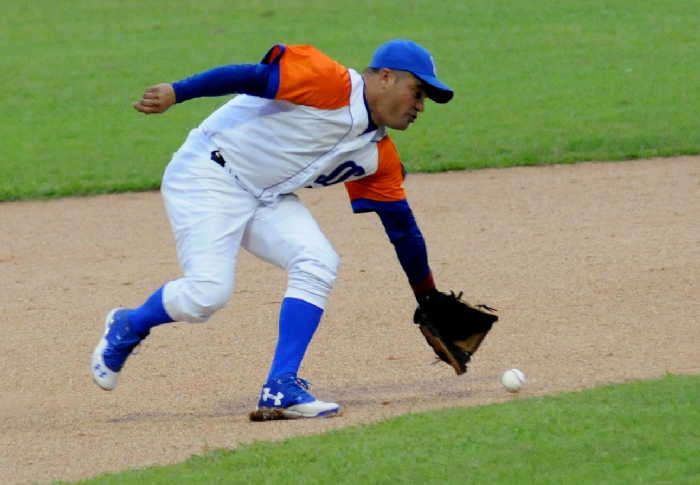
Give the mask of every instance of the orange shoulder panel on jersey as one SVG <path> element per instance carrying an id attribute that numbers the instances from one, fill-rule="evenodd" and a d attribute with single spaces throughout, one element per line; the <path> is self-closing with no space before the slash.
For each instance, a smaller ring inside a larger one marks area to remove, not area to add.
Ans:
<path id="1" fill-rule="evenodd" d="M 268 63 L 279 62 L 279 85 L 275 99 L 288 101 L 294 103 L 322 109 L 339 109 L 349 104 L 351 89 L 351 81 L 348 69 L 310 45 L 277 45 L 265 56 Z"/>
<path id="2" fill-rule="evenodd" d="M 364 199 L 385 202 L 392 202 L 404 200 L 406 196 L 403 186 L 403 170 L 397 149 L 390 137 L 386 136 L 377 144 L 378 154 L 378 171 L 367 177 L 344 183 L 351 200 Z"/>

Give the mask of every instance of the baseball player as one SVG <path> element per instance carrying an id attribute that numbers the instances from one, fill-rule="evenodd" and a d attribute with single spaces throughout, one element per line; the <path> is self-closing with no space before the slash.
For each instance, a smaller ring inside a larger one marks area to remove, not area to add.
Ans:
<path id="1" fill-rule="evenodd" d="M 354 213 L 377 212 L 419 304 L 438 294 L 427 259 L 425 242 L 413 216 L 402 186 L 405 171 L 387 129 L 405 130 L 423 113 L 426 97 L 438 103 L 448 103 L 454 92 L 436 77 L 434 60 L 425 48 L 409 40 L 397 39 L 381 45 L 375 52 L 369 66 L 361 73 L 342 65 L 309 45 L 276 45 L 270 49 L 259 64 L 224 65 L 176 82 L 149 86 L 134 108 L 144 114 L 163 113 L 173 105 L 198 97 L 237 94 L 192 130 L 165 170 L 161 191 L 175 238 L 182 277 L 161 286 L 138 309 L 115 308 L 107 314 L 104 333 L 91 357 L 91 373 L 96 384 L 106 390 L 113 390 L 127 357 L 155 326 L 175 321 L 204 322 L 227 303 L 234 290 L 236 260 L 241 247 L 287 271 L 288 285 L 280 308 L 278 343 L 252 419 L 268 419 L 329 416 L 340 412 L 339 404 L 316 399 L 309 391 L 309 383 L 296 374 L 319 323 L 338 270 L 339 257 L 295 192 L 302 188 L 318 188 L 344 182 Z"/>

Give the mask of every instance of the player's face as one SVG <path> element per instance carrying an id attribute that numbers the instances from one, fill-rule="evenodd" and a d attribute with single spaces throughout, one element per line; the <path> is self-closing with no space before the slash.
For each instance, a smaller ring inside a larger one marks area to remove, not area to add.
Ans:
<path id="1" fill-rule="evenodd" d="M 421 81 L 410 73 L 398 71 L 392 71 L 383 88 L 383 92 L 373 115 L 375 123 L 399 130 L 404 130 L 417 119 L 419 113 L 424 111 L 424 105 L 426 94 Z"/>

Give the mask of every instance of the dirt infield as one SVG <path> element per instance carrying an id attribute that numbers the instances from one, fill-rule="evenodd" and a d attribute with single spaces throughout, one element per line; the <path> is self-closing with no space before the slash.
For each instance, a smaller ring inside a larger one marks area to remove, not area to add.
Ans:
<path id="1" fill-rule="evenodd" d="M 457 378 L 447 366 L 433 363 L 432 353 L 410 320 L 415 303 L 376 215 L 352 215 L 342 187 L 300 193 L 343 258 L 341 271 L 325 317 L 302 370 L 317 397 L 338 400 L 346 409 L 343 417 L 321 420 L 251 423 L 247 419 L 267 371 L 276 337 L 276 311 L 286 284 L 284 273 L 244 253 L 239 264 L 237 291 L 229 305 L 205 325 L 175 324 L 158 328 L 125 367 L 119 388 L 111 393 L 99 390 L 89 378 L 89 356 L 101 333 L 105 312 L 117 305 L 134 306 L 164 282 L 179 275 L 168 224 L 157 192 L 50 201 L 0 204 L 0 266 L 2 270 L 0 364 L 0 483 L 10 484 L 84 478 L 105 472 L 178 461 L 208 449 L 325 431 L 414 411 L 496 402 L 514 398 L 502 389 L 497 378 L 505 368 L 520 367 L 531 379 L 522 397 L 674 373 L 700 374 L 700 158 L 685 157 L 665 160 L 506 169 L 409 176 L 406 184 L 413 208 L 428 243 L 430 260 L 440 288 L 464 290 L 467 299 L 497 307 L 502 319 L 481 348 L 468 374 Z"/>

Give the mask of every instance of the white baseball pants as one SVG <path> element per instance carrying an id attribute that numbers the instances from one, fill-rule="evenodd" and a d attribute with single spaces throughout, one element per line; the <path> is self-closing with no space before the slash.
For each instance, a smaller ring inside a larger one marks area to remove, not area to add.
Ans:
<path id="1" fill-rule="evenodd" d="M 234 291 L 236 261 L 241 246 L 262 259 L 286 270 L 288 274 L 288 285 L 285 297 L 299 298 L 323 309 L 335 281 L 339 262 L 339 257 L 308 210 L 294 194 L 283 195 L 274 205 L 265 205 L 240 186 L 227 170 L 211 160 L 211 151 L 217 150 L 199 130 L 193 130 L 184 145 L 175 153 L 164 174 L 161 190 L 167 212 L 175 238 L 178 258 L 183 274 L 181 278 L 166 284 L 163 293 L 163 303 L 167 312 L 174 321 L 204 322 L 216 311 L 224 307 Z"/>

